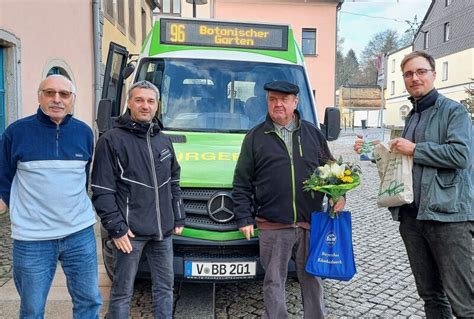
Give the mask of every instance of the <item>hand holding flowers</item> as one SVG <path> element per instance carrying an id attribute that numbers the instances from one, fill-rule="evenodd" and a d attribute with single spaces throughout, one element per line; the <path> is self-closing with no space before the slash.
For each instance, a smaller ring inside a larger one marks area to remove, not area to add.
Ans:
<path id="1" fill-rule="evenodd" d="M 359 174 L 361 173 L 360 167 L 356 164 L 345 162 L 344 163 L 341 156 L 337 161 L 329 161 L 326 165 L 318 167 L 304 183 L 303 181 L 303 191 L 318 191 L 326 194 L 331 198 L 334 203 L 337 203 L 342 196 L 348 191 L 358 186 L 360 182 Z M 337 215 L 333 207 L 331 207 L 330 216 L 334 217 Z"/>

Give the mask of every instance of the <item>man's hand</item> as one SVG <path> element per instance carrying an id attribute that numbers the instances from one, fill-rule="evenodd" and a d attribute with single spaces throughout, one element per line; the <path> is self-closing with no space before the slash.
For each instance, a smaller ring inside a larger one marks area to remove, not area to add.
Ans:
<path id="1" fill-rule="evenodd" d="M 353 147 L 354 151 L 359 154 L 361 153 L 362 145 L 364 144 L 364 140 L 362 135 L 357 135 L 357 139 L 356 139 L 354 144 Z"/>
<path id="2" fill-rule="evenodd" d="M 354 144 L 353 147 L 354 151 L 359 154 L 361 153 L 362 149 L 362 147 L 365 142 L 362 135 L 358 134 Z M 380 140 L 376 139 L 378 140 L 375 140 L 371 141 L 372 145 L 376 145 L 380 143 Z"/>
<path id="3" fill-rule="evenodd" d="M 132 230 L 129 229 L 126 235 L 123 236 L 118 238 L 113 238 L 113 241 L 117 248 L 125 253 L 129 253 L 128 254 L 132 251 L 132 247 L 129 237 L 131 237 L 132 238 L 136 236 L 130 231 Z"/>
<path id="4" fill-rule="evenodd" d="M 404 155 L 413 156 L 415 147 L 416 144 L 404 138 L 397 138 L 388 142 L 389 147 L 392 152 L 397 152 Z"/>
<path id="5" fill-rule="evenodd" d="M 174 230 L 174 234 L 178 235 L 182 235 L 181 234 L 184 228 L 184 226 L 178 226 L 180 227 L 175 227 Z"/>
<path id="6" fill-rule="evenodd" d="M 254 236 L 254 225 L 248 225 L 240 228 L 239 229 L 244 235 L 247 240 L 250 240 L 251 236 Z"/>
<path id="7" fill-rule="evenodd" d="M 329 203 L 332 207 L 333 205 L 333 209 L 335 212 L 339 212 L 343 210 L 345 206 L 346 201 L 344 197 L 341 197 L 334 205 L 334 203 L 332 198 L 329 199 Z"/>

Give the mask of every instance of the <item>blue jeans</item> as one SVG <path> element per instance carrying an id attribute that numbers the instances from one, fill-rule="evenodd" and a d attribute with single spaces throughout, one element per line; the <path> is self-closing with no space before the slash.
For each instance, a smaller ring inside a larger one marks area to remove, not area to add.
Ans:
<path id="1" fill-rule="evenodd" d="M 47 298 L 56 270 L 59 259 L 67 280 L 67 287 L 73 303 L 73 318 L 98 318 L 102 300 L 98 285 L 98 270 L 96 248 L 96 242 L 92 225 L 80 231 L 60 239 L 40 241 L 27 241 L 13 240 L 13 273 L 15 285 L 21 299 L 19 318 L 32 319 L 43 318 Z"/>
<path id="2" fill-rule="evenodd" d="M 132 246 L 132 250 L 130 254 L 124 253 L 114 247 L 113 250 L 115 258 L 115 262 L 114 277 L 110 293 L 109 307 L 107 317 L 109 319 L 129 319 L 130 303 L 133 294 L 134 282 L 142 253 L 145 253 L 151 273 L 154 316 L 156 318 L 172 318 L 173 304 L 173 285 L 174 281 L 173 262 L 173 254 L 172 239 L 170 235 L 162 241 L 130 239 Z"/>
<path id="3" fill-rule="evenodd" d="M 453 315 L 462 318 L 474 318 L 474 264 L 473 259 L 474 253 L 473 244 L 474 222 L 450 222 L 420 221 L 410 216 L 402 215 L 400 226 L 400 232 L 405 245 L 419 295 L 424 301 L 425 314 L 428 319 L 435 318 L 447 318 L 451 319 Z"/>

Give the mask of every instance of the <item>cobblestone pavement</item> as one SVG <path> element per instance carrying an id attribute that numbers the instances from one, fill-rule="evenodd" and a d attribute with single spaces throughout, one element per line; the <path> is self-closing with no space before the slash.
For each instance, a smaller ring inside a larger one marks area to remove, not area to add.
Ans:
<path id="1" fill-rule="evenodd" d="M 352 212 L 353 236 L 357 273 L 351 281 L 347 282 L 325 280 L 326 313 L 328 318 L 361 317 L 376 317 L 387 318 L 402 317 L 419 318 L 424 317 L 423 306 L 418 296 L 405 251 L 398 229 L 398 223 L 392 220 L 388 209 L 376 207 L 375 197 L 378 187 L 378 177 L 375 164 L 368 162 L 359 162 L 363 171 L 361 186 L 348 194 L 346 208 Z M 259 318 L 263 312 L 262 281 L 216 285 L 216 318 Z M 150 283 L 146 281 L 140 281 L 136 283 L 132 310 L 137 318 L 152 318 L 149 303 L 151 302 Z M 330 143 L 331 150 L 335 157 L 342 156 L 347 161 L 358 161 L 358 156 L 352 150 L 355 133 L 351 131 L 342 133 L 338 140 Z M 290 318 L 302 318 L 303 314 L 299 284 L 294 278 L 287 281 L 287 301 Z"/>
<path id="2" fill-rule="evenodd" d="M 325 280 L 326 315 L 330 318 L 353 317 L 381 317 L 385 318 L 402 317 L 418 318 L 424 316 L 423 305 L 417 294 L 415 284 L 408 262 L 404 246 L 398 231 L 398 222 L 393 221 L 387 209 L 377 207 L 375 200 L 378 187 L 378 176 L 375 164 L 368 162 L 359 162 L 363 172 L 361 185 L 355 190 L 348 193 L 346 208 L 352 212 L 353 238 L 357 270 L 356 276 L 349 282 Z M 262 314 L 263 306 L 261 287 L 261 282 L 220 285 L 216 286 L 216 318 L 232 318 L 236 317 L 255 318 Z M 355 133 L 351 132 L 343 133 L 339 140 L 329 143 L 331 151 L 336 158 L 342 155 L 345 161 L 358 161 L 358 155 L 354 153 L 352 149 Z M 291 278 L 287 283 L 287 297 L 288 311 L 291 318 L 299 318 L 303 316 L 299 283 Z"/>
<path id="3" fill-rule="evenodd" d="M 403 244 L 398 231 L 398 223 L 392 220 L 388 210 L 376 207 L 375 196 L 378 186 L 378 175 L 374 164 L 369 162 L 359 162 L 363 172 L 361 185 L 355 190 L 348 193 L 346 208 L 352 212 L 353 224 L 353 237 L 357 271 L 356 276 L 349 282 L 325 280 L 326 312 L 328 318 L 357 317 L 380 317 L 385 318 L 402 317 L 419 318 L 424 316 L 422 303 L 418 296 Z M 262 281 L 216 285 L 216 318 L 259 318 L 263 312 Z M 149 281 L 139 279 L 135 286 L 135 292 L 132 304 L 132 318 L 152 318 L 151 297 L 151 285 Z M 11 275 L 11 248 L 9 227 L 3 227 L 9 224 L 8 217 L 0 215 L 0 287 Z M 354 132 L 344 132 L 338 140 L 329 144 L 335 157 L 342 156 L 348 161 L 357 161 L 358 157 L 352 150 Z M 299 284 L 294 278 L 287 281 L 287 294 L 288 310 L 291 318 L 301 318 L 303 314 Z"/>

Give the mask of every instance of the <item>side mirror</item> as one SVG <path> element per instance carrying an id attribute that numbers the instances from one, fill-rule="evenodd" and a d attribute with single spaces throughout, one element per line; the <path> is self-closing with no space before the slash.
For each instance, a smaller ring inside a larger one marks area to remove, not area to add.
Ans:
<path id="1" fill-rule="evenodd" d="M 133 64 L 132 63 L 128 63 L 126 67 L 124 69 L 122 73 L 124 79 L 126 79 L 134 72 L 135 68 Z"/>
<path id="2" fill-rule="evenodd" d="M 98 107 L 96 123 L 99 131 L 99 135 L 103 134 L 105 132 L 111 128 L 112 128 L 112 101 L 109 99 L 102 99 L 99 103 Z"/>
<path id="3" fill-rule="evenodd" d="M 341 128 L 340 123 L 340 112 L 339 108 L 333 107 L 327 107 L 325 110 L 324 123 L 325 124 L 321 126 L 323 133 L 328 141 L 332 141 L 337 139 L 339 136 Z"/>

